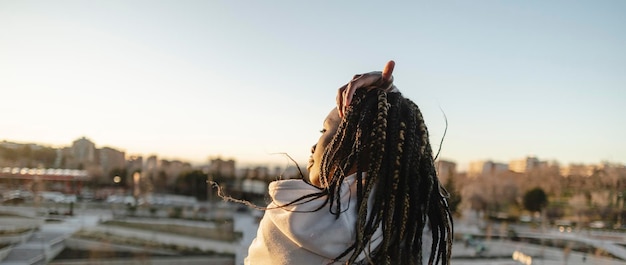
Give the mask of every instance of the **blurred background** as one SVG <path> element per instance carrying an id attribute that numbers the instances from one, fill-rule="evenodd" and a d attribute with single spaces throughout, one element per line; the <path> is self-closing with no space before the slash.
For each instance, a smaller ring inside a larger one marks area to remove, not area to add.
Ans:
<path id="1" fill-rule="evenodd" d="M 450 203 L 456 214 L 453 264 L 626 264 L 624 205 L 626 194 L 626 124 L 621 114 L 626 112 L 626 2 L 532 1 L 517 2 L 477 1 L 382 3 L 370 1 L 319 2 L 145 1 L 0 1 L 0 244 L 1 264 L 91 264 L 174 263 L 242 264 L 262 213 L 250 207 L 222 201 L 210 183 L 217 182 L 228 195 L 264 206 L 269 181 L 300 177 L 305 172 L 311 146 L 317 141 L 324 117 L 334 105 L 336 90 L 355 74 L 382 69 L 387 60 L 395 60 L 394 82 L 405 96 L 415 100 L 425 115 L 434 149 L 439 149 L 438 168 L 442 184 L 451 192 Z"/>

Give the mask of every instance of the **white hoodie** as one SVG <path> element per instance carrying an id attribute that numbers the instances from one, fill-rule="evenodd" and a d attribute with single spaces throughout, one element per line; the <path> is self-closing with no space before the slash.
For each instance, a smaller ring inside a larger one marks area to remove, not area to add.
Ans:
<path id="1" fill-rule="evenodd" d="M 325 197 L 318 198 L 312 201 L 302 204 L 279 208 L 278 206 L 287 204 L 305 195 L 321 191 L 299 179 L 273 181 L 269 186 L 269 194 L 272 199 L 259 225 L 257 236 L 250 245 L 247 258 L 243 262 L 247 265 L 258 265 L 262 264 L 279 265 L 291 264 L 296 265 L 324 265 L 329 264 L 349 247 L 353 244 L 355 237 L 356 207 L 356 177 L 354 174 L 345 178 L 341 188 L 341 198 L 342 212 L 337 219 L 329 210 L 329 204 L 316 211 L 312 212 L 324 203 Z M 428 260 L 431 239 L 428 225 L 423 232 L 423 252 L 424 261 Z M 380 226 L 373 236 L 370 245 L 367 249 L 374 250 L 382 240 Z M 361 253 L 358 259 L 365 259 L 365 253 Z M 343 259 L 344 260 L 350 257 L 352 253 L 348 253 Z M 372 195 L 368 205 L 372 205 Z"/>
<path id="2" fill-rule="evenodd" d="M 331 264 L 332 261 L 353 244 L 355 236 L 354 228 L 356 220 L 356 175 L 347 176 L 341 186 L 341 198 L 342 212 L 338 218 L 329 211 L 329 204 L 317 211 L 312 212 L 324 203 L 325 197 L 318 198 L 312 201 L 302 204 L 280 208 L 276 207 L 287 204 L 305 195 L 320 192 L 317 188 L 298 179 L 275 181 L 269 184 L 269 193 L 272 199 L 259 225 L 257 236 L 251 244 L 248 251 L 248 256 L 245 260 L 245 265 L 272 264 L 270 265 L 291 264 L 305 265 L 310 264 L 320 265 Z M 373 241 L 370 246 L 372 250 L 379 244 L 381 231 L 377 231 L 373 238 L 379 239 Z M 345 260 L 352 254 L 348 254 Z"/>

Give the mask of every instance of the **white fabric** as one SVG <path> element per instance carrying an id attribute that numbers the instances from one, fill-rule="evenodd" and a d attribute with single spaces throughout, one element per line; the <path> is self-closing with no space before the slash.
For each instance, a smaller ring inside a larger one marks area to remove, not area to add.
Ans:
<path id="1" fill-rule="evenodd" d="M 355 237 L 356 207 L 356 176 L 352 175 L 345 178 L 341 188 L 341 198 L 342 212 L 338 218 L 329 211 L 329 203 L 319 210 L 313 211 L 324 203 L 325 196 L 303 204 L 280 208 L 276 206 L 287 204 L 304 195 L 319 192 L 318 189 L 298 179 L 274 181 L 269 186 L 269 193 L 272 199 L 259 225 L 257 236 L 251 244 L 248 250 L 248 256 L 243 263 L 247 265 L 258 265 L 262 264 L 279 265 L 326 265 L 352 245 Z M 380 244 L 382 232 L 379 226 L 368 249 L 373 250 Z M 430 237 L 429 235 L 423 247 L 430 247 Z M 427 259 L 430 251 L 426 249 L 423 253 Z M 366 253 L 361 253 L 358 259 L 363 259 Z M 350 252 L 344 259 L 350 258 Z M 373 196 L 370 196 L 370 206 Z"/>
<path id="2" fill-rule="evenodd" d="M 273 201 L 268 207 L 260 223 L 257 236 L 249 247 L 248 256 L 245 260 L 245 264 L 270 264 L 274 265 L 285 264 L 328 264 L 335 258 L 352 245 L 355 236 L 354 225 L 356 221 L 356 175 L 351 175 L 343 181 L 341 198 L 342 212 L 337 219 L 329 210 L 329 204 L 317 211 L 313 211 L 324 203 L 324 196 L 303 204 L 281 208 L 276 206 L 284 205 L 304 195 L 321 191 L 299 179 L 275 181 L 269 184 L 269 193 Z M 371 245 L 373 250 L 380 240 L 375 240 L 376 245 Z"/>

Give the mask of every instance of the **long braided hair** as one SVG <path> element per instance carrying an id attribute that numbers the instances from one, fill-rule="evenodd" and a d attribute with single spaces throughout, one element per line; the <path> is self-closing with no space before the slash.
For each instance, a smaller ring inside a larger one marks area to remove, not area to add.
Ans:
<path id="1" fill-rule="evenodd" d="M 452 217 L 446 200 L 447 194 L 440 184 L 435 167 L 427 128 L 420 110 L 416 104 L 399 93 L 388 93 L 378 89 L 367 91 L 362 89 L 356 92 L 353 100 L 340 124 L 336 134 L 325 150 L 321 163 L 321 182 L 332 213 L 338 217 L 342 209 L 340 204 L 341 184 L 350 170 L 356 168 L 357 188 L 357 206 L 356 238 L 354 243 L 334 260 L 347 260 L 346 264 L 354 264 L 361 253 L 367 253 L 366 259 L 361 262 L 368 264 L 421 264 L 423 259 L 422 254 L 422 233 L 428 225 L 432 232 L 432 243 L 428 264 L 450 264 L 453 229 Z M 382 231 L 382 240 L 374 250 L 368 249 L 379 226 Z M 367 199 L 374 195 L 372 202 Z"/>

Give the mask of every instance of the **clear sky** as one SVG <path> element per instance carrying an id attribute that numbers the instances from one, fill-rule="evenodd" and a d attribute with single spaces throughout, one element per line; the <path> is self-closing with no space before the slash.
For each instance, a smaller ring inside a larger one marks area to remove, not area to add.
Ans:
<path id="1" fill-rule="evenodd" d="M 458 162 L 461 169 L 470 161 L 488 159 L 502 162 L 534 155 L 543 160 L 556 160 L 562 163 L 626 162 L 626 1 L 404 1 L 395 4 L 378 1 L 115 1 L 52 1 L 0 0 L 0 140 L 64 146 L 85 135 L 100 147 L 110 146 L 131 154 L 156 155 L 163 158 L 201 162 L 210 157 L 235 158 L 239 164 L 272 163 L 287 164 L 287 158 L 273 153 L 286 152 L 305 167 L 311 145 L 317 141 L 324 117 L 334 105 L 336 90 L 357 73 L 380 70 L 389 59 L 396 60 L 395 85 L 422 108 L 436 150 L 445 130 L 444 112 L 449 122 L 440 157 Z"/>

